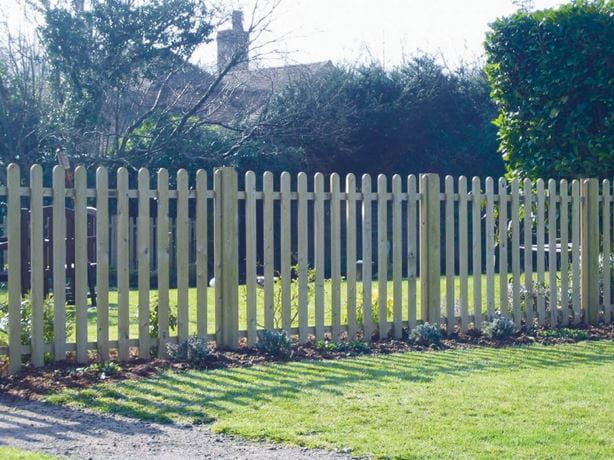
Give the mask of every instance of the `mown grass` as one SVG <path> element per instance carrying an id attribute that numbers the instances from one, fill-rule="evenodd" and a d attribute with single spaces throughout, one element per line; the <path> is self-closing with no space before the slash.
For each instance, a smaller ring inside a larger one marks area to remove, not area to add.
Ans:
<path id="1" fill-rule="evenodd" d="M 352 454 L 391 458 L 614 458 L 613 414 L 614 342 L 602 341 L 570 345 L 519 347 L 496 349 L 489 348 L 371 356 L 336 361 L 298 362 L 212 371 L 167 372 L 154 379 L 105 384 L 81 391 L 70 390 L 48 397 L 51 402 L 85 407 L 98 411 L 163 422 L 212 423 L 213 430 L 254 439 L 263 439 L 312 447 L 352 449 Z"/>
<path id="2" fill-rule="evenodd" d="M 51 460 L 59 458 L 43 454 L 5 446 L 0 446 L 0 458 L 4 460 Z"/>

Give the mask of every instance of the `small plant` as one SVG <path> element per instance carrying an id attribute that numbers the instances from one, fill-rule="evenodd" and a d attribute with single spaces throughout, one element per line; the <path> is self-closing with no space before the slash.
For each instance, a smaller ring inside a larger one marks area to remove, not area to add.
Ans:
<path id="1" fill-rule="evenodd" d="M 353 353 L 363 354 L 371 351 L 369 346 L 367 343 L 359 341 L 338 341 L 338 342 L 326 340 L 321 340 L 316 342 L 315 348 L 320 351 L 334 352 Z"/>
<path id="2" fill-rule="evenodd" d="M 559 328 L 557 329 L 548 329 L 540 331 L 539 334 L 540 336 L 548 338 L 567 338 L 579 341 L 588 339 L 588 331 L 580 329 L 564 328 Z"/>
<path id="3" fill-rule="evenodd" d="M 94 374 L 103 380 L 115 375 L 119 374 L 122 370 L 121 366 L 117 362 L 107 361 L 103 363 L 96 363 L 83 367 L 77 368 L 71 373 L 75 375 L 82 374 Z"/>
<path id="4" fill-rule="evenodd" d="M 186 340 L 178 344 L 167 344 L 167 352 L 170 359 L 175 361 L 188 363 L 197 366 L 203 365 L 209 355 L 210 351 L 207 341 L 196 336 L 191 336 Z"/>
<path id="5" fill-rule="evenodd" d="M 159 302 L 157 297 L 152 300 L 150 305 L 149 314 L 149 334 L 152 339 L 159 339 Z M 169 308 L 169 316 L 168 320 L 170 332 L 174 332 L 177 327 L 177 317 Z M 157 341 L 156 345 L 152 346 L 151 351 L 151 356 L 157 356 L 158 350 Z"/>
<path id="6" fill-rule="evenodd" d="M 373 324 L 378 324 L 379 320 L 379 298 L 378 293 L 373 293 L 371 303 L 371 319 Z M 358 324 L 364 324 L 364 304 L 357 305 L 356 320 Z M 389 298 L 387 302 L 386 309 L 387 319 L 393 315 L 393 308 L 394 302 L 392 298 Z"/>
<path id="7" fill-rule="evenodd" d="M 484 335 L 489 338 L 494 339 L 505 340 L 511 337 L 517 330 L 513 320 L 501 316 L 497 316 L 490 321 L 485 322 L 483 328 Z"/>
<path id="8" fill-rule="evenodd" d="M 416 344 L 421 345 L 427 346 L 434 345 L 438 345 L 441 343 L 442 335 L 440 330 L 438 326 L 426 322 L 417 326 L 410 332 L 409 339 Z"/>
<path id="9" fill-rule="evenodd" d="M 272 355 L 285 357 L 290 355 L 291 351 L 291 340 L 285 331 L 280 332 L 264 329 L 259 335 L 259 339 L 257 345 L 258 350 L 264 353 Z"/>

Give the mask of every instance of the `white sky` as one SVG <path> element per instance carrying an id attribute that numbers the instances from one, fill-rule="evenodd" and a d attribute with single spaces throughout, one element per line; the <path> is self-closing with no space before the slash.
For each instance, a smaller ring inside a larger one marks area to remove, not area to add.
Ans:
<path id="1" fill-rule="evenodd" d="M 502 16 L 510 14 L 518 8 L 510 0 L 282 0 L 273 14 L 269 32 L 261 38 L 265 41 L 274 40 L 274 48 L 283 53 L 285 62 L 302 63 L 330 60 L 336 63 L 343 63 L 376 59 L 388 66 L 394 66 L 420 50 L 442 56 L 448 64 L 453 67 L 464 61 L 473 62 L 483 55 L 483 41 L 489 23 Z M 11 27 L 22 25 L 21 13 L 18 7 L 19 0 L 0 0 L 0 18 L 6 19 Z M 255 0 L 213 0 L 229 11 L 235 8 L 244 10 L 247 22 L 250 18 Z M 211 64 L 215 63 L 215 46 L 212 42 L 198 53 L 199 62 Z M 563 0 L 534 0 L 535 10 L 567 3 Z M 275 0 L 258 0 L 262 12 Z M 280 57 L 263 62 L 263 66 L 281 64 Z"/>

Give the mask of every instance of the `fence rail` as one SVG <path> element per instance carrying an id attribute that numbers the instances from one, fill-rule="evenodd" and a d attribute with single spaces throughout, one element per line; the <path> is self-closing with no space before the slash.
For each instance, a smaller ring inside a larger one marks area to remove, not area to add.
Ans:
<path id="1" fill-rule="evenodd" d="M 518 181 L 442 178 L 432 174 L 385 177 L 324 175 L 246 174 L 241 178 L 230 168 L 217 169 L 212 177 L 201 169 L 192 177 L 182 169 L 172 179 L 164 169 L 154 175 L 142 168 L 134 178 L 122 167 L 112 176 L 102 167 L 90 179 L 84 167 L 74 169 L 75 187 L 66 188 L 63 168 L 54 168 L 51 187 L 43 187 L 43 169 L 36 164 L 25 179 L 16 164 L 8 166 L 6 185 L 0 185 L 0 202 L 7 203 L 0 225 L 0 273 L 4 273 L 7 289 L 0 292 L 0 302 L 8 302 L 7 345 L 0 344 L 0 355 L 8 354 L 11 372 L 19 370 L 24 354 L 37 366 L 44 363 L 45 352 L 62 361 L 71 352 L 80 363 L 93 357 L 127 359 L 133 351 L 146 358 L 154 349 L 162 357 L 167 343 L 181 341 L 194 334 L 232 349 L 243 339 L 255 344 L 260 329 L 283 329 L 300 340 L 347 337 L 399 337 L 420 322 L 428 321 L 465 331 L 497 313 L 513 319 L 519 327 L 522 323 L 553 327 L 570 323 L 612 321 L 612 184 L 607 180 Z M 23 297 L 27 289 L 31 308 L 30 329 L 24 332 Z M 68 326 L 74 310 L 74 335 Z M 45 333 L 48 321 L 52 321 L 52 334 Z"/>

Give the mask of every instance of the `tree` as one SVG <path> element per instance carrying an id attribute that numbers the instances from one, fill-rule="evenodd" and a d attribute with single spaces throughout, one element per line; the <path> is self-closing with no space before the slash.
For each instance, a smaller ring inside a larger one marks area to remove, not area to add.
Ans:
<path id="1" fill-rule="evenodd" d="M 499 131 L 500 149 L 511 176 L 518 176 L 551 178 L 612 177 L 614 173 L 614 56 L 612 45 L 614 41 L 614 11 L 612 1 L 578 1 L 558 8 L 530 13 L 522 11 L 493 23 L 486 39 L 487 63 L 486 70 L 492 89 L 492 96 L 500 111 L 496 121 Z"/>

